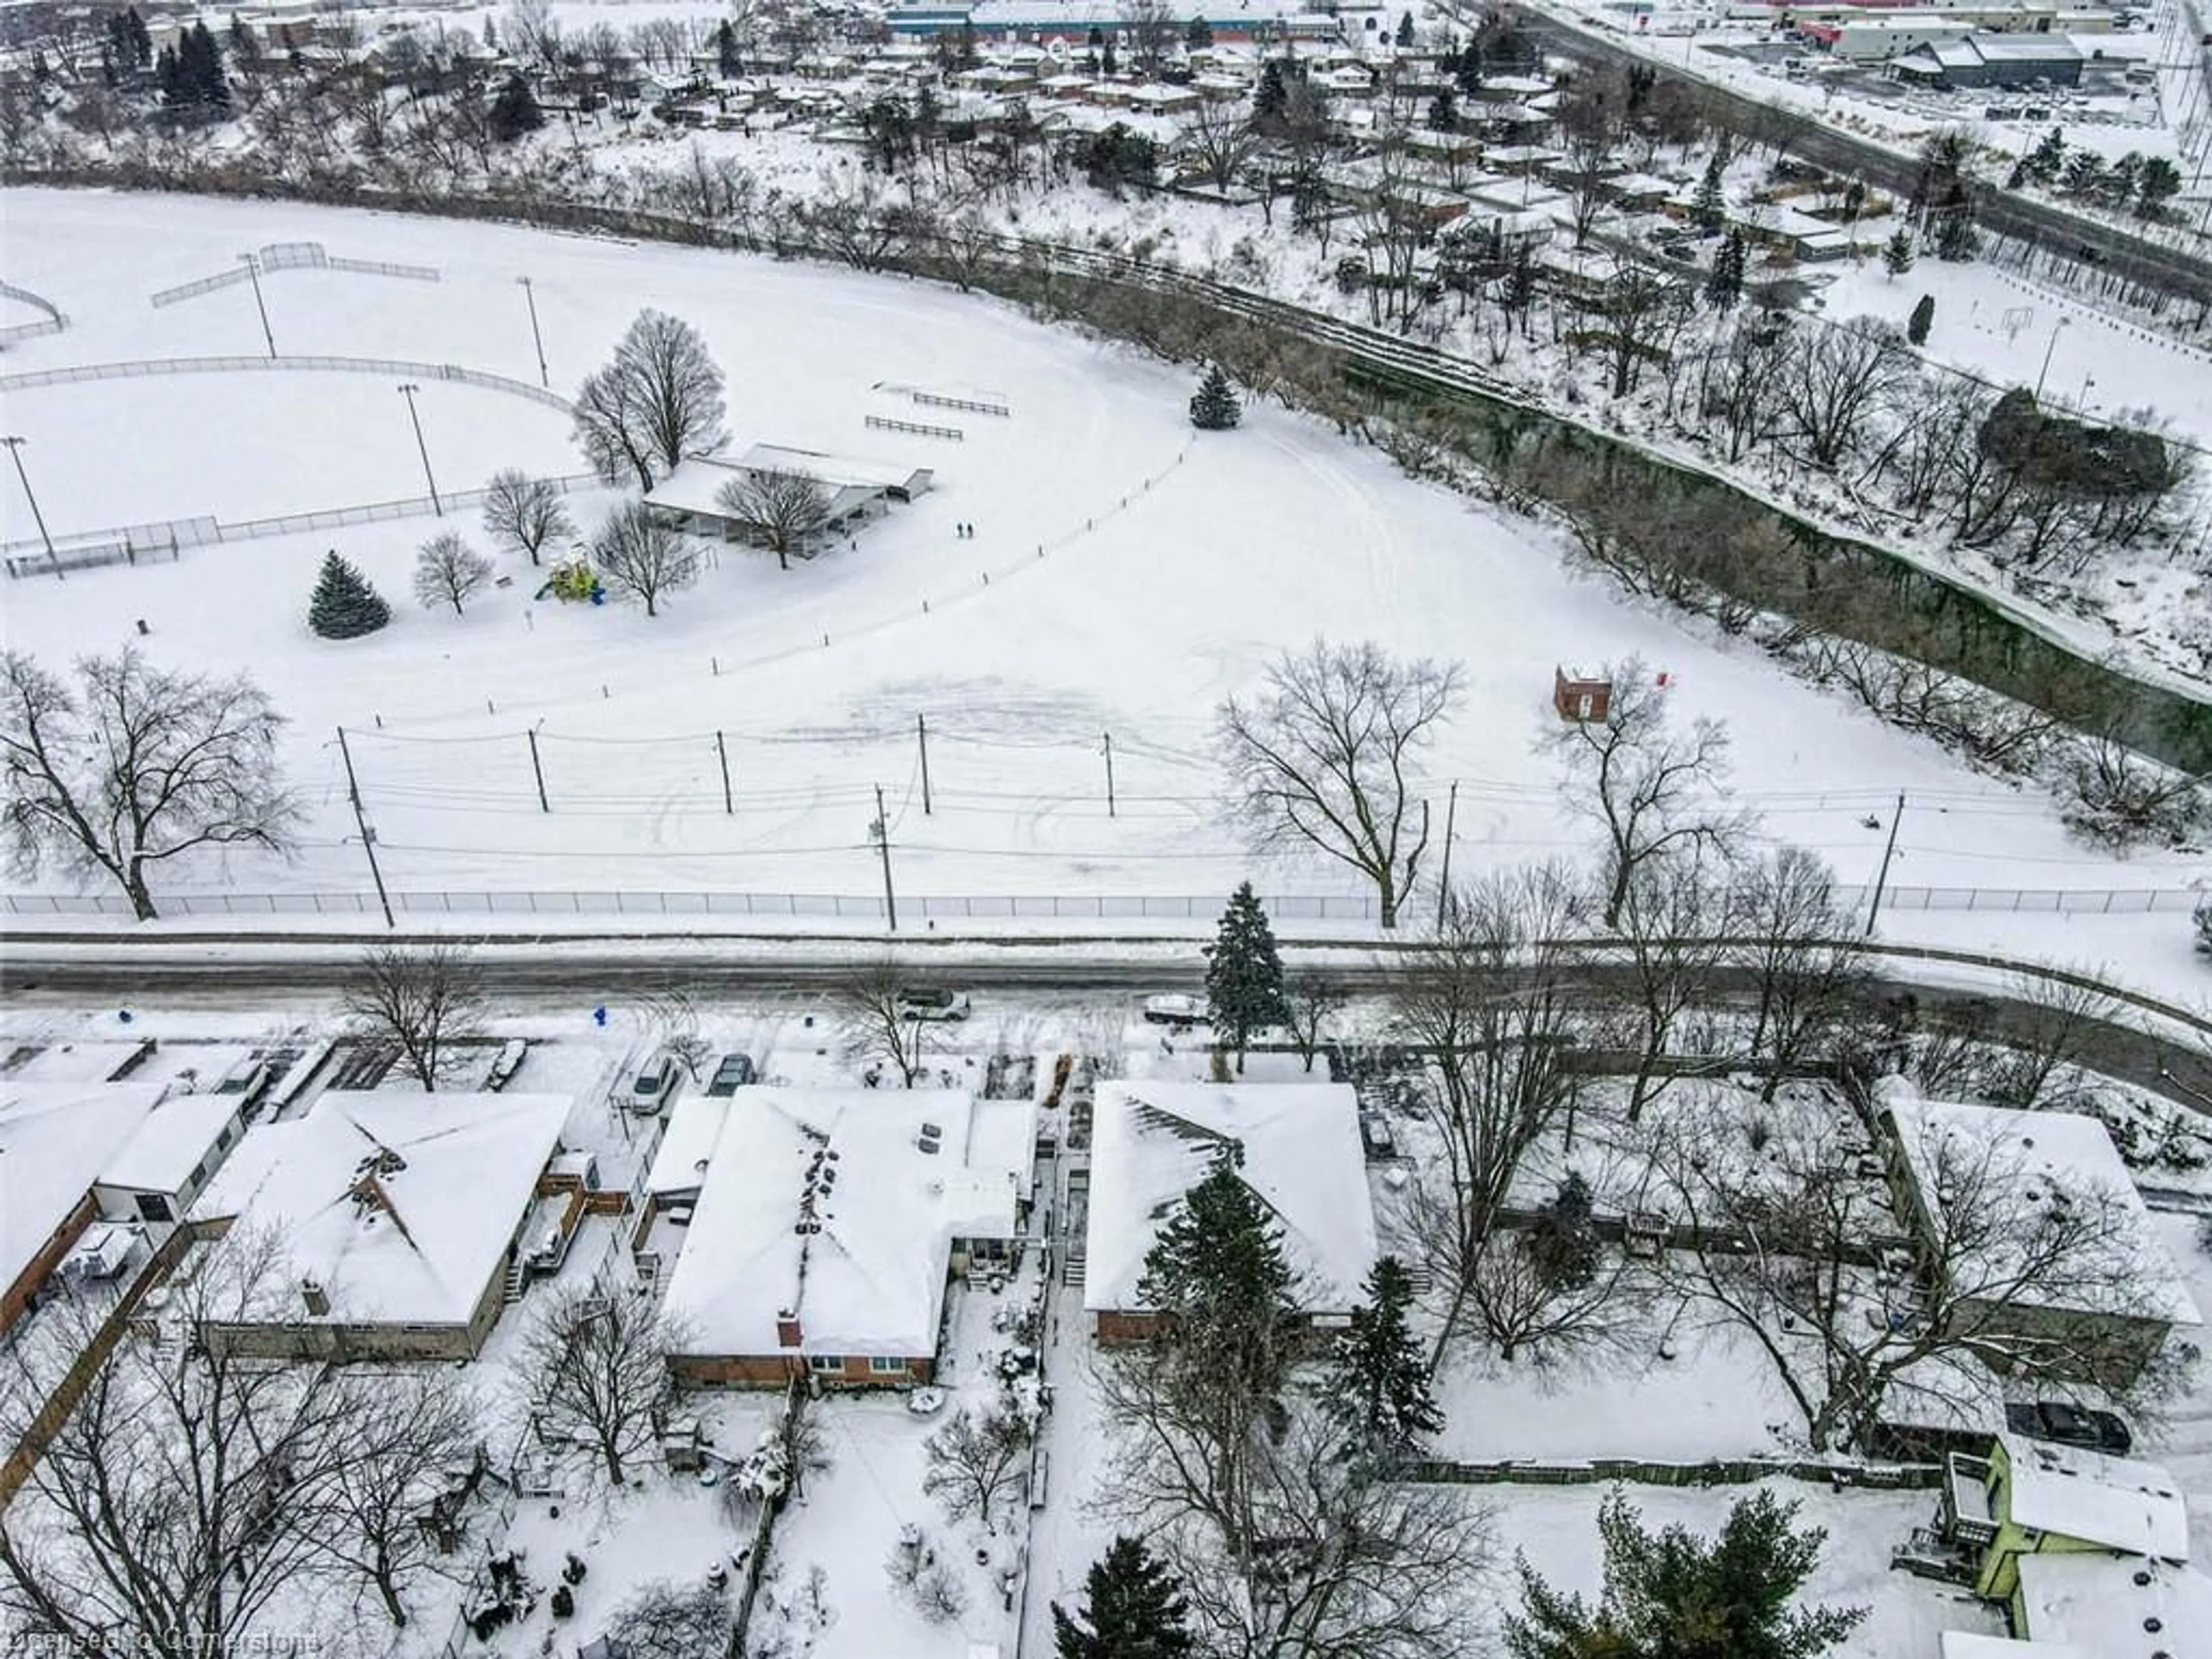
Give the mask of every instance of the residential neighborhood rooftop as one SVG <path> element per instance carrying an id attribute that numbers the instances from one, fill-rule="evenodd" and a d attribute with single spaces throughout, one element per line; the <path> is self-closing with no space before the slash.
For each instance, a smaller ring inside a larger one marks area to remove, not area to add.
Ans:
<path id="1" fill-rule="evenodd" d="M 2189 1556 L 2188 1508 L 2179 1484 L 2164 1466 L 2008 1434 L 1998 1437 L 2009 1464 L 2009 1517 L 2015 1525 L 2157 1559 L 2183 1563 Z"/>
<path id="2" fill-rule="evenodd" d="M 170 1096 L 147 1115 L 135 1133 L 105 1164 L 100 1178 L 102 1184 L 122 1188 L 175 1194 L 188 1184 L 240 1109 L 241 1097 L 237 1094 L 194 1093 Z"/>
<path id="3" fill-rule="evenodd" d="M 12 1080 L 0 1084 L 0 1286 L 4 1286 L 28 1267 L 151 1113 L 162 1091 L 156 1084 L 39 1083 Z"/>
<path id="4" fill-rule="evenodd" d="M 2020 1557 L 2020 1601 L 2025 1627 L 2037 1644 L 2063 1643 L 2091 1659 L 2212 1659 L 2212 1578 L 2192 1567 L 2079 1553 L 2035 1553 Z"/>

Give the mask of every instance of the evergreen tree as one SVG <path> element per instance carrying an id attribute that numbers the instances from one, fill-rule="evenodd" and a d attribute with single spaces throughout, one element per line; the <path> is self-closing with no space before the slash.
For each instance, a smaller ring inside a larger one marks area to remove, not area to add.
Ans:
<path id="1" fill-rule="evenodd" d="M 1208 960 L 1206 980 L 1210 1021 L 1218 1035 L 1234 1047 L 1241 1075 L 1250 1035 L 1267 1026 L 1287 1023 L 1291 1015 L 1280 957 L 1264 908 L 1247 880 L 1236 890 L 1219 922 L 1217 940 L 1204 950 Z"/>
<path id="2" fill-rule="evenodd" d="M 177 52 L 173 46 L 166 45 L 161 48 L 154 67 L 154 78 L 165 107 L 181 108 L 187 101 L 181 67 Z"/>
<path id="3" fill-rule="evenodd" d="M 1085 1577 L 1084 1609 L 1073 1615 L 1054 1604 L 1055 1659 L 1183 1659 L 1194 1650 L 1188 1626 L 1188 1608 L 1178 1582 L 1139 1540 L 1117 1535 L 1103 1558 L 1093 1565 Z"/>
<path id="4" fill-rule="evenodd" d="M 1574 1291 L 1589 1284 L 1598 1267 L 1599 1241 L 1594 1221 L 1594 1203 L 1587 1183 L 1578 1172 L 1571 1170 L 1560 1183 L 1553 1200 L 1540 1206 L 1526 1237 L 1529 1259 L 1547 1288 Z"/>
<path id="5" fill-rule="evenodd" d="M 1747 249 L 1741 232 L 1731 230 L 1717 252 L 1705 286 L 1704 296 L 1708 304 L 1719 310 L 1730 309 L 1741 300 L 1745 283 L 1747 260 Z"/>
<path id="6" fill-rule="evenodd" d="M 1241 419 L 1241 406 L 1231 384 L 1218 365 L 1210 365 L 1189 404 L 1190 419 L 1194 426 L 1204 430 L 1224 430 L 1235 428 Z"/>
<path id="7" fill-rule="evenodd" d="M 322 638 L 338 640 L 358 637 L 380 629 L 390 621 L 390 607 L 356 568 L 332 550 L 325 556 L 311 600 L 308 619 L 312 631 Z"/>
<path id="8" fill-rule="evenodd" d="M 1426 113 L 1426 125 L 1433 131 L 1447 133 L 1457 131 L 1459 115 L 1456 95 L 1448 85 L 1431 100 Z"/>
<path id="9" fill-rule="evenodd" d="M 1972 259 L 1979 244 L 1972 228 L 1972 204 L 1963 187 L 1955 185 L 1938 212 L 1936 250 L 1937 259 L 1948 263 L 1960 263 Z"/>
<path id="10" fill-rule="evenodd" d="M 1402 12 L 1395 33 L 1395 45 L 1401 48 L 1411 48 L 1414 44 L 1414 26 L 1410 11 Z"/>
<path id="11" fill-rule="evenodd" d="M 741 76 L 743 70 L 740 48 L 732 21 L 725 17 L 720 22 L 714 34 L 718 73 L 724 80 L 734 80 Z"/>
<path id="12" fill-rule="evenodd" d="M 492 104 L 486 117 L 488 131 L 495 143 L 510 143 L 544 125 L 544 114 L 525 76 L 518 71 L 509 74 Z"/>
<path id="13" fill-rule="evenodd" d="M 1484 70 L 1484 54 L 1479 44 L 1471 41 L 1462 53 L 1455 76 L 1455 85 L 1462 96 L 1474 98 L 1481 87 Z"/>
<path id="14" fill-rule="evenodd" d="M 2055 126 L 2048 131 L 2022 163 L 2027 177 L 2040 185 L 2048 185 L 2059 176 L 2066 164 L 2066 145 L 2060 130 Z"/>
<path id="15" fill-rule="evenodd" d="M 1717 230 L 1725 222 L 1726 210 L 1723 175 L 1728 161 L 1725 145 L 1717 146 L 1706 167 L 1693 197 L 1691 215 L 1693 222 L 1702 229 Z"/>
<path id="16" fill-rule="evenodd" d="M 1110 38 L 1106 40 L 1102 52 L 1101 66 L 1103 74 L 1109 79 L 1118 75 L 1118 60 L 1115 42 Z"/>
<path id="17" fill-rule="evenodd" d="M 2196 949 L 2201 953 L 2212 955 L 2212 900 L 2199 903 L 2193 915 L 2196 933 Z"/>
<path id="18" fill-rule="evenodd" d="M 125 14 L 131 60 L 142 72 L 152 66 L 155 56 L 149 32 L 141 15 L 134 5 Z"/>
<path id="19" fill-rule="evenodd" d="M 1188 50 L 1195 52 L 1210 51 L 1214 44 L 1214 37 L 1210 23 L 1201 12 L 1194 15 L 1187 30 L 1185 44 Z"/>
<path id="20" fill-rule="evenodd" d="M 1912 268 L 1916 256 L 1911 235 L 1907 229 L 1900 228 L 1889 239 L 1884 246 L 1882 257 L 1886 270 L 1893 279 L 1907 272 Z"/>
<path id="21" fill-rule="evenodd" d="M 1674 1659 L 1812 1659 L 1846 1639 L 1867 1615 L 1864 1607 L 1793 1610 L 1790 1603 L 1817 1563 L 1826 1534 L 1821 1528 L 1792 1527 L 1799 1504 L 1762 1492 L 1734 1505 L 1719 1538 L 1711 1543 L 1676 1524 L 1656 1536 L 1644 1528 L 1638 1513 L 1616 1487 L 1601 1509 L 1598 1524 L 1604 1557 L 1604 1589 L 1595 1607 L 1555 1590 L 1523 1560 L 1520 1565 L 1524 1611 L 1506 1620 L 1506 1650 L 1512 1659 L 1595 1659 L 1595 1656 L 1666 1656 Z"/>
<path id="22" fill-rule="evenodd" d="M 1910 317 L 1907 331 L 1908 343 L 1917 347 L 1926 343 L 1935 316 L 1935 303 L 1932 295 L 1923 295 Z"/>
<path id="23" fill-rule="evenodd" d="M 1287 94 L 1283 61 L 1271 58 L 1263 64 L 1255 96 L 1253 119 L 1255 125 L 1264 131 L 1280 118 L 1285 107 Z"/>
<path id="24" fill-rule="evenodd" d="M 250 26 L 240 17 L 234 14 L 229 23 L 229 36 L 232 56 L 238 64 L 249 66 L 256 63 L 259 57 L 259 44 Z"/>
<path id="25" fill-rule="evenodd" d="M 1272 1211 L 1237 1172 L 1242 1149 L 1225 1142 L 1210 1173 L 1186 1194 L 1182 1203 L 1160 1229 L 1146 1257 L 1138 1287 L 1139 1303 L 1164 1317 L 1162 1340 L 1194 1375 L 1205 1375 L 1224 1400 L 1243 1404 L 1272 1399 L 1279 1393 L 1290 1356 L 1284 1338 L 1292 1275 L 1284 1255 L 1281 1229 Z"/>
<path id="26" fill-rule="evenodd" d="M 2154 221 L 2164 216 L 2166 204 L 2180 191 L 2184 181 L 2173 161 L 2160 155 L 2145 161 L 2137 184 L 2136 210 L 2138 217 Z"/>
<path id="27" fill-rule="evenodd" d="M 1325 1391 L 1328 1409 L 1344 1426 L 1353 1445 L 1365 1456 L 1386 1459 L 1407 1452 L 1419 1437 L 1439 1431 L 1444 1422 L 1431 1394 L 1430 1368 L 1422 1358 L 1406 1316 L 1414 1295 L 1408 1271 L 1395 1255 L 1378 1258 L 1364 1285 L 1364 1304 L 1352 1310 L 1351 1328 L 1335 1345 Z"/>

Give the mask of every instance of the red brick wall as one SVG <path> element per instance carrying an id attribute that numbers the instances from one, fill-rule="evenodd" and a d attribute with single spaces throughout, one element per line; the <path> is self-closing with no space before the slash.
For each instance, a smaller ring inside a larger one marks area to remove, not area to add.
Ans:
<path id="1" fill-rule="evenodd" d="M 1153 1313 L 1101 1310 L 1094 1315 L 1094 1339 L 1101 1344 L 1124 1343 L 1147 1340 L 1158 1332 L 1158 1316 Z"/>
<path id="2" fill-rule="evenodd" d="M 8 1330 L 24 1312 L 34 1293 L 75 1244 L 97 1213 L 97 1204 L 89 1190 L 0 1297 L 0 1333 Z"/>
<path id="3" fill-rule="evenodd" d="M 795 1370 L 807 1371 L 823 1387 L 896 1387 L 930 1382 L 934 1375 L 933 1358 L 908 1358 L 904 1376 L 872 1373 L 866 1356 L 847 1356 L 842 1373 L 811 1371 L 803 1358 L 781 1355 L 765 1356 L 676 1356 L 669 1360 L 671 1373 L 678 1382 L 688 1386 L 781 1388 L 787 1384 Z"/>

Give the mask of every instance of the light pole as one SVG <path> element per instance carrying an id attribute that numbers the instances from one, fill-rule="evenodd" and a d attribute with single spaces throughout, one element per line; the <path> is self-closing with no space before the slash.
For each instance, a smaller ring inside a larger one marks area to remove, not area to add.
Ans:
<path id="1" fill-rule="evenodd" d="M 516 279 L 525 291 L 543 386 L 550 390 L 550 379 L 534 300 L 534 285 L 531 276 L 524 276 Z"/>
<path id="2" fill-rule="evenodd" d="M 9 449 L 25 495 L 29 504 L 43 544 L 50 562 L 57 560 L 51 537 L 30 485 L 19 452 L 27 441 L 21 436 L 10 435 L 0 438 L 0 444 L 4 444 Z"/>
<path id="3" fill-rule="evenodd" d="M 2045 384 L 2056 343 L 2061 332 L 2070 325 L 2071 317 L 2061 317 L 2054 327 L 2039 372 L 2034 392 L 2034 400 L 2040 405 Z"/>
<path id="4" fill-rule="evenodd" d="M 2077 400 L 2077 410 L 2085 416 L 2088 409 L 2088 392 L 2095 384 L 2093 373 L 2085 373 L 2081 393 Z"/>
<path id="5" fill-rule="evenodd" d="M 419 387 L 412 383 L 402 383 L 398 389 L 406 400 L 434 511 L 439 516 L 442 516 L 442 507 L 436 488 L 415 400 Z"/>
<path id="6" fill-rule="evenodd" d="M 248 273 L 270 356 L 274 360 L 277 356 L 262 292 L 258 280 L 258 258 L 255 254 L 249 252 L 239 256 Z"/>

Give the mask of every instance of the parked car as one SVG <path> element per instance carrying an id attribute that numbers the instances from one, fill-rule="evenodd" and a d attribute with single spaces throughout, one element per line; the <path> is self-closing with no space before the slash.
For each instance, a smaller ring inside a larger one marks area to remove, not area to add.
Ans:
<path id="1" fill-rule="evenodd" d="M 1179 1027 L 1186 1027 L 1205 1023 L 1209 1014 L 1208 1004 L 1204 998 L 1185 994 L 1162 994 L 1146 997 L 1143 1006 L 1143 1018 L 1146 1022 Z"/>
<path id="2" fill-rule="evenodd" d="M 709 1097 L 726 1097 L 732 1095 L 739 1088 L 754 1084 L 757 1075 L 756 1069 L 749 1056 L 742 1053 L 732 1053 L 720 1061 L 706 1091 Z"/>
<path id="3" fill-rule="evenodd" d="M 485 1085 L 489 1091 L 501 1091 L 512 1079 L 522 1065 L 529 1047 L 527 1040 L 516 1038 L 507 1042 L 501 1048 L 488 1073 Z"/>
<path id="4" fill-rule="evenodd" d="M 938 988 L 909 988 L 898 991 L 896 1002 L 902 1018 L 916 1021 L 959 1021 L 969 1017 L 970 1000 L 966 993 Z"/>
<path id="5" fill-rule="evenodd" d="M 1364 1111 L 1359 1115 L 1358 1125 L 1366 1156 L 1372 1160 L 1387 1160 L 1396 1158 L 1397 1150 L 1389 1119 L 1378 1112 Z"/>
<path id="6" fill-rule="evenodd" d="M 624 1104 L 632 1112 L 647 1116 L 660 1112 L 675 1085 L 678 1070 L 677 1060 L 664 1050 L 653 1054 L 635 1073 L 625 1094 Z"/>
<path id="7" fill-rule="evenodd" d="M 2132 1434 L 2124 1422 L 2112 1412 L 2080 1407 L 2062 1401 L 2008 1403 L 2006 1413 L 2008 1425 L 2013 1431 L 2031 1437 L 2071 1445 L 2114 1455 L 2125 1455 L 2132 1448 Z"/>

